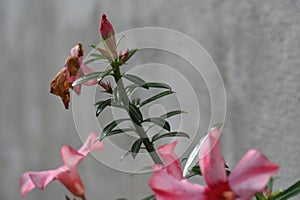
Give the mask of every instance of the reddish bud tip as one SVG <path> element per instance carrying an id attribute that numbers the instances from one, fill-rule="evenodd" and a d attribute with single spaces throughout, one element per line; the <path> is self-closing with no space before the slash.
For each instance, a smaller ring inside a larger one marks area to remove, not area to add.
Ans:
<path id="1" fill-rule="evenodd" d="M 107 19 L 105 14 L 103 14 L 102 17 L 100 24 L 100 31 L 101 37 L 105 40 L 110 37 L 114 35 L 115 34 L 114 31 L 113 27 L 109 21 Z"/>

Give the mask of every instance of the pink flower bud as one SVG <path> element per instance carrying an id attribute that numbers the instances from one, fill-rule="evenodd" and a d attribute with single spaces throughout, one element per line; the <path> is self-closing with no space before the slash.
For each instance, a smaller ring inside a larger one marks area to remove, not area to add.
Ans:
<path id="1" fill-rule="evenodd" d="M 116 43 L 115 34 L 113 27 L 109 21 L 107 19 L 105 13 L 104 15 L 103 13 L 102 18 L 100 25 L 100 32 L 102 39 L 103 37 L 104 43 L 105 43 L 107 47 L 110 51 L 114 60 L 115 59 L 117 58 L 117 47 Z"/>
<path id="2" fill-rule="evenodd" d="M 113 27 L 109 21 L 107 19 L 105 13 L 104 15 L 103 13 L 102 18 L 100 25 L 100 33 L 103 39 L 105 40 L 112 36 L 116 35 L 115 34 Z"/>

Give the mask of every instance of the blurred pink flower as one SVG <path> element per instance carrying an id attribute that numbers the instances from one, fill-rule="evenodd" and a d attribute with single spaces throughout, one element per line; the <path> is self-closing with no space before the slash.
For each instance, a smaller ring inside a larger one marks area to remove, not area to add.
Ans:
<path id="1" fill-rule="evenodd" d="M 152 166 L 154 173 L 149 183 L 150 186 L 154 192 L 157 200 L 169 200 L 173 199 L 182 200 L 249 200 L 258 192 L 262 192 L 268 183 L 269 179 L 277 173 L 279 166 L 269 161 L 266 157 L 256 150 L 249 150 L 246 154 L 234 169 L 228 177 L 226 175 L 225 162 L 220 152 L 219 136 L 220 130 L 210 131 L 207 140 L 204 141 L 200 149 L 199 156 L 199 165 L 204 179 L 207 184 L 206 187 L 189 182 L 189 180 L 183 178 L 179 160 L 173 152 L 176 145 L 176 142 L 162 146 L 158 150 L 158 151 L 164 162 L 165 166 L 157 164 Z"/>
<path id="2" fill-rule="evenodd" d="M 22 196 L 25 197 L 27 193 L 36 187 L 42 190 L 48 185 L 51 181 L 56 180 L 60 181 L 72 194 L 85 200 L 85 190 L 77 169 L 77 166 L 82 160 L 90 151 L 99 150 L 104 148 L 103 143 L 99 141 L 95 141 L 98 135 L 94 133 L 90 133 L 87 139 L 81 148 L 77 151 L 71 147 L 67 145 L 61 148 L 61 152 L 62 160 L 64 165 L 58 168 L 53 170 L 34 172 L 29 171 L 21 175 L 20 180 L 20 188 Z"/>

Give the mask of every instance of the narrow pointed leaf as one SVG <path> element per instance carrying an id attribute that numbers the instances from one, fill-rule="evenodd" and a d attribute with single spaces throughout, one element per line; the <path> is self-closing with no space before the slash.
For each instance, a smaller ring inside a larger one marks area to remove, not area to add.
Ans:
<path id="1" fill-rule="evenodd" d="M 200 147 L 202 143 L 205 139 L 208 136 L 206 135 L 205 135 L 196 146 L 193 150 L 189 156 L 183 171 L 183 175 L 184 177 L 188 176 L 191 171 L 196 164 L 197 164 L 199 159 L 198 156 L 200 148 Z"/>
<path id="2" fill-rule="evenodd" d="M 129 113 L 131 118 L 135 123 L 139 125 L 143 120 L 143 117 L 141 112 L 135 105 L 131 104 L 129 104 Z"/>
<path id="3" fill-rule="evenodd" d="M 255 194 L 255 196 L 256 200 L 267 200 L 263 194 L 262 193 L 259 193 Z"/>
<path id="4" fill-rule="evenodd" d="M 96 61 L 101 61 L 102 60 L 106 61 L 106 59 L 98 57 L 99 58 L 93 58 L 86 61 L 83 63 L 86 65 L 90 63 L 92 63 Z"/>
<path id="5" fill-rule="evenodd" d="M 135 130 L 131 128 L 126 128 L 122 129 L 116 129 L 109 132 L 106 136 L 109 136 L 118 134 L 128 132 L 134 132 Z"/>
<path id="6" fill-rule="evenodd" d="M 155 88 L 166 89 L 171 90 L 171 87 L 168 85 L 163 83 L 155 82 L 146 82 L 148 86 L 148 88 Z M 134 84 L 129 85 L 125 88 L 127 93 L 127 95 L 129 95 L 137 88 L 141 87 L 141 86 L 134 83 Z"/>
<path id="7" fill-rule="evenodd" d="M 168 85 L 163 83 L 155 82 L 147 82 L 149 88 L 158 88 L 171 90 L 171 87 Z"/>
<path id="8" fill-rule="evenodd" d="M 126 62 L 136 53 L 138 49 L 133 49 L 129 50 L 127 59 L 123 62 Z"/>
<path id="9" fill-rule="evenodd" d="M 157 134 L 152 137 L 152 142 L 154 142 L 162 138 L 173 137 L 181 137 L 190 138 L 188 134 L 184 132 L 168 132 L 170 133 L 161 134 Z"/>
<path id="10" fill-rule="evenodd" d="M 295 196 L 299 194 L 300 194 L 300 179 L 299 181 L 295 183 L 291 186 L 282 192 L 278 195 L 274 197 L 273 196 L 273 200 L 285 200 Z"/>
<path id="11" fill-rule="evenodd" d="M 156 199 L 154 194 L 150 194 L 152 195 L 149 195 L 143 198 L 142 200 L 155 200 Z"/>
<path id="12" fill-rule="evenodd" d="M 110 106 L 112 101 L 111 99 L 107 99 L 107 100 L 97 102 L 95 105 L 97 106 L 96 113 L 97 118 L 103 110 L 108 106 Z"/>
<path id="13" fill-rule="evenodd" d="M 103 138 L 105 137 L 119 124 L 125 121 L 131 120 L 128 118 L 123 118 L 121 119 L 120 119 L 113 121 L 106 126 L 104 128 L 101 134 L 100 139 L 101 140 L 105 139 Z"/>
<path id="14" fill-rule="evenodd" d="M 136 84 L 141 87 L 146 88 L 144 89 L 149 89 L 149 88 L 146 82 L 142 79 L 137 76 L 129 74 L 125 74 L 121 77 L 123 77 L 132 82 Z"/>
<path id="15" fill-rule="evenodd" d="M 164 119 L 158 118 L 149 118 L 143 121 L 146 122 L 150 122 L 155 124 L 169 131 L 170 131 L 170 124 L 166 121 Z"/>
<path id="16" fill-rule="evenodd" d="M 89 55 L 95 58 L 104 59 L 106 59 L 103 55 L 95 53 L 91 53 L 93 54 L 91 54 Z"/>
<path id="17" fill-rule="evenodd" d="M 147 99 L 143 101 L 140 105 L 140 107 L 141 107 L 151 102 L 163 97 L 174 93 L 173 91 L 165 91 L 163 92 L 162 92 Z"/>
<path id="18" fill-rule="evenodd" d="M 167 113 L 160 116 L 159 118 L 164 119 L 164 120 L 173 116 L 178 115 L 183 113 L 187 113 L 186 111 L 178 110 L 173 110 L 175 111 L 171 111 Z M 151 124 L 153 125 L 148 126 L 145 131 L 147 132 L 155 125 Z"/>
<path id="19" fill-rule="evenodd" d="M 171 111 L 167 113 L 160 116 L 160 118 L 165 119 L 166 119 L 173 116 L 185 113 L 188 113 L 186 111 L 178 110 L 173 110 L 175 111 Z"/>
<path id="20" fill-rule="evenodd" d="M 97 79 L 98 81 L 102 81 L 101 80 L 112 72 L 112 69 L 108 69 L 110 70 L 107 70 L 103 72 L 96 72 L 85 75 L 81 77 L 74 81 L 72 85 L 73 87 L 77 85 L 81 84 L 85 82 L 93 79 Z"/>
<path id="21" fill-rule="evenodd" d="M 199 142 L 195 147 L 188 158 L 188 159 L 185 166 L 183 170 L 183 176 L 186 177 L 190 172 L 194 166 L 198 164 L 199 159 L 198 155 L 199 153 L 200 147 L 202 143 L 208 136 L 207 132 L 204 137 L 201 138 Z M 216 125 L 212 127 L 209 131 L 211 131 L 215 129 L 221 129 L 222 125 L 223 124 L 216 124 Z"/>
<path id="22" fill-rule="evenodd" d="M 136 140 L 133 144 L 130 151 L 131 151 L 131 154 L 134 159 L 137 155 L 137 154 L 139 151 L 141 147 L 142 142 L 143 144 L 143 139 L 141 138 L 137 140 Z"/>
<path id="23" fill-rule="evenodd" d="M 124 154 L 121 156 L 120 161 L 121 161 L 125 158 L 131 154 L 131 150 L 128 151 Z"/>

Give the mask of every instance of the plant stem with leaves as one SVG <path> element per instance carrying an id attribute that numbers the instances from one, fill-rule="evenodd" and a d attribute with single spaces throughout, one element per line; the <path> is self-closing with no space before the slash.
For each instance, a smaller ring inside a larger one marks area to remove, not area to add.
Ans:
<path id="1" fill-rule="evenodd" d="M 130 114 L 129 109 L 126 109 L 131 118 L 133 124 L 136 130 L 136 132 L 139 136 L 146 149 L 150 155 L 154 163 L 160 164 L 164 164 L 163 163 L 159 156 L 156 152 L 156 150 L 154 146 L 150 141 L 150 140 L 141 124 L 142 123 L 138 123 L 134 120 L 133 120 L 131 115 Z M 121 101 L 122 101 L 124 105 L 128 105 L 128 107 L 131 103 L 129 98 L 125 90 L 123 81 L 121 78 L 120 65 L 116 63 L 112 63 L 111 65 L 113 69 L 113 75 L 117 85 L 118 85 L 118 91 L 120 95 Z"/>

